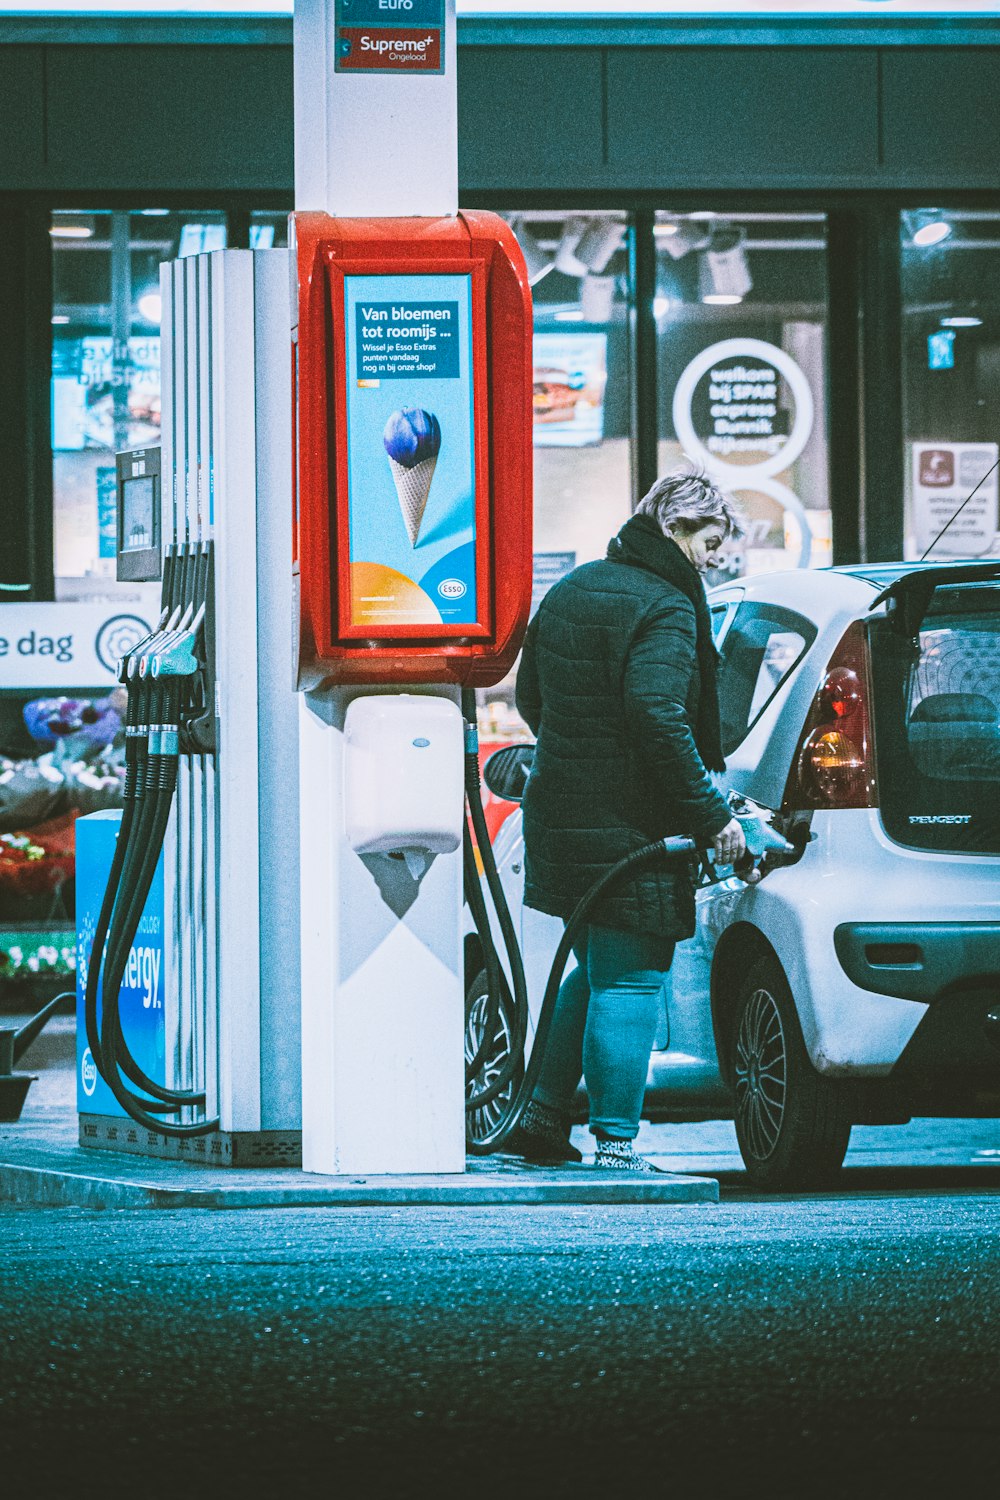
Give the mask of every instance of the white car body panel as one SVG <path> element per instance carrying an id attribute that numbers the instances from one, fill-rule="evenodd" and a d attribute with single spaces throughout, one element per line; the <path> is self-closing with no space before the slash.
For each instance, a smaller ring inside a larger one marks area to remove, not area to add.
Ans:
<path id="1" fill-rule="evenodd" d="M 835 952 L 833 934 L 841 923 L 1000 922 L 1000 857 L 939 852 L 902 846 L 888 837 L 876 808 L 817 811 L 809 815 L 812 838 L 797 863 L 772 869 L 760 884 L 749 887 L 731 876 L 696 892 L 696 934 L 678 947 L 664 995 L 664 1014 L 647 1079 L 647 1107 L 659 1113 L 666 1099 L 680 1116 L 731 1115 L 731 1099 L 720 1075 L 711 1015 L 710 990 L 713 961 L 720 938 L 736 923 L 747 923 L 766 939 L 781 964 L 795 1000 L 807 1052 L 820 1074 L 873 1079 L 890 1073 L 929 1008 L 925 1003 L 862 990 L 847 977 Z M 733 604 L 716 639 L 722 647 L 740 602 L 757 600 L 789 609 L 813 622 L 817 635 L 732 755 L 719 782 L 773 811 L 781 806 L 790 767 L 811 702 L 840 640 L 852 621 L 865 618 L 879 593 L 867 579 L 830 571 L 799 571 L 744 580 L 709 592 L 710 605 Z M 523 846 L 520 808 L 504 822 L 493 848 L 521 940 L 532 1011 L 532 1034 L 553 954 L 563 930 L 562 921 L 523 907 Z M 492 921 L 498 952 L 507 965 L 496 922 Z"/>

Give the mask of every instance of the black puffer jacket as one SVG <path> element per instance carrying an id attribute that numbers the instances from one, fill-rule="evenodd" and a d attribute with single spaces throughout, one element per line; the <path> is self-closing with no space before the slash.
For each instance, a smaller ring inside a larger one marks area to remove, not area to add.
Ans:
<path id="1" fill-rule="evenodd" d="M 622 529 L 605 559 L 578 567 L 549 591 L 527 632 L 517 685 L 517 706 L 538 739 L 523 803 L 527 905 L 565 919 L 593 882 L 616 861 L 655 838 L 687 833 L 707 844 L 732 816 L 704 767 L 721 768 L 713 648 L 703 587 L 697 571 L 651 517 L 635 516 Z M 594 924 L 680 940 L 694 932 L 693 878 L 690 869 L 645 871 L 611 892 L 592 914 Z"/>

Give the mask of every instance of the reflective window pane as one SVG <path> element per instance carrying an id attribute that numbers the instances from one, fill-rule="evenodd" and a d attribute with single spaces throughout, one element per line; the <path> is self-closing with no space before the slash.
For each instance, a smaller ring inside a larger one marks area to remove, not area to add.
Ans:
<path id="1" fill-rule="evenodd" d="M 572 566 L 603 555 L 608 541 L 630 514 L 628 306 L 627 223 L 624 213 L 575 213 L 537 210 L 510 217 L 528 264 L 534 304 L 534 515 L 536 552 L 552 560 L 542 564 L 535 595 L 551 582 L 559 565 Z"/>
<path id="2" fill-rule="evenodd" d="M 288 216 L 287 212 L 263 211 L 253 211 L 250 216 L 249 239 L 249 248 L 256 250 L 275 248 L 286 248 L 288 241 Z"/>
<path id="3" fill-rule="evenodd" d="M 629 285 L 626 214 L 614 211 L 574 212 L 534 209 L 505 214 L 520 244 L 532 286 L 534 326 L 534 582 L 532 608 L 536 609 L 548 588 L 573 567 L 604 555 L 608 542 L 631 512 L 630 435 Z M 479 695 L 484 756 L 501 744 L 528 734 L 513 705 L 515 673 L 502 684 Z"/>
<path id="4" fill-rule="evenodd" d="M 158 444 L 160 433 L 160 317 L 159 268 L 161 261 L 226 247 L 226 216 L 217 210 L 184 212 L 153 208 L 134 211 L 56 211 L 50 225 L 53 250 L 52 369 L 52 429 L 56 592 L 59 599 L 115 597 L 129 588 L 115 583 L 115 520 L 114 453 L 120 449 Z"/>
<path id="5" fill-rule="evenodd" d="M 904 421 L 905 557 L 918 558 L 930 549 L 931 559 L 961 556 L 1000 556 L 997 465 L 1000 433 L 1000 208 L 946 211 L 930 208 L 904 211 L 900 222 L 903 317 L 903 399 Z"/>
<path id="6" fill-rule="evenodd" d="M 745 542 L 729 551 L 722 578 L 800 566 L 826 566 L 832 559 L 826 420 L 825 346 L 827 317 L 826 222 L 822 213 L 756 211 L 730 214 L 721 209 L 690 212 L 661 211 L 656 214 L 657 283 L 654 307 L 658 326 L 659 466 L 661 474 L 687 461 L 713 472 L 744 508 L 750 526 Z"/>

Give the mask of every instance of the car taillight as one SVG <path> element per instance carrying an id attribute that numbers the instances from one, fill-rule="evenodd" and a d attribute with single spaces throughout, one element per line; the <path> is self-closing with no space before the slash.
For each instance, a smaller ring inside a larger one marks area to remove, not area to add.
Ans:
<path id="1" fill-rule="evenodd" d="M 806 808 L 859 808 L 877 806 L 877 797 L 871 735 L 865 637 L 862 621 L 851 624 L 835 651 L 809 711 L 792 764 L 782 807 L 788 811 Z"/>

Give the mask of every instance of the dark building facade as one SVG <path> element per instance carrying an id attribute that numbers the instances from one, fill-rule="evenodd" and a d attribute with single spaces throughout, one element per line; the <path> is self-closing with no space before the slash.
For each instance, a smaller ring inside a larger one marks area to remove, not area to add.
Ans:
<path id="1" fill-rule="evenodd" d="M 992 453 L 1000 437 L 1000 24 L 974 21 L 758 24 L 563 20 L 461 23 L 459 32 L 460 172 L 462 202 L 508 213 L 536 265 L 537 535 L 546 556 L 591 556 L 664 464 L 704 453 L 750 471 L 740 489 L 754 519 L 749 566 L 918 555 L 933 517 L 919 476 L 926 451 Z M 4 422 L 0 431 L 0 598 L 84 598 L 111 587 L 105 532 L 108 453 L 155 437 L 158 409 L 155 267 L 161 259 L 211 246 L 281 244 L 293 190 L 291 25 L 289 21 L 7 21 L 0 21 L 0 317 Z M 762 446 L 718 412 L 741 388 L 733 370 L 777 392 L 768 416 L 752 401 L 743 425 L 758 423 Z M 691 391 L 691 368 L 704 352 L 724 347 L 721 387 L 717 359 Z M 779 468 L 777 455 L 798 424 L 800 451 Z M 803 512 L 813 541 L 802 544 Z"/>

